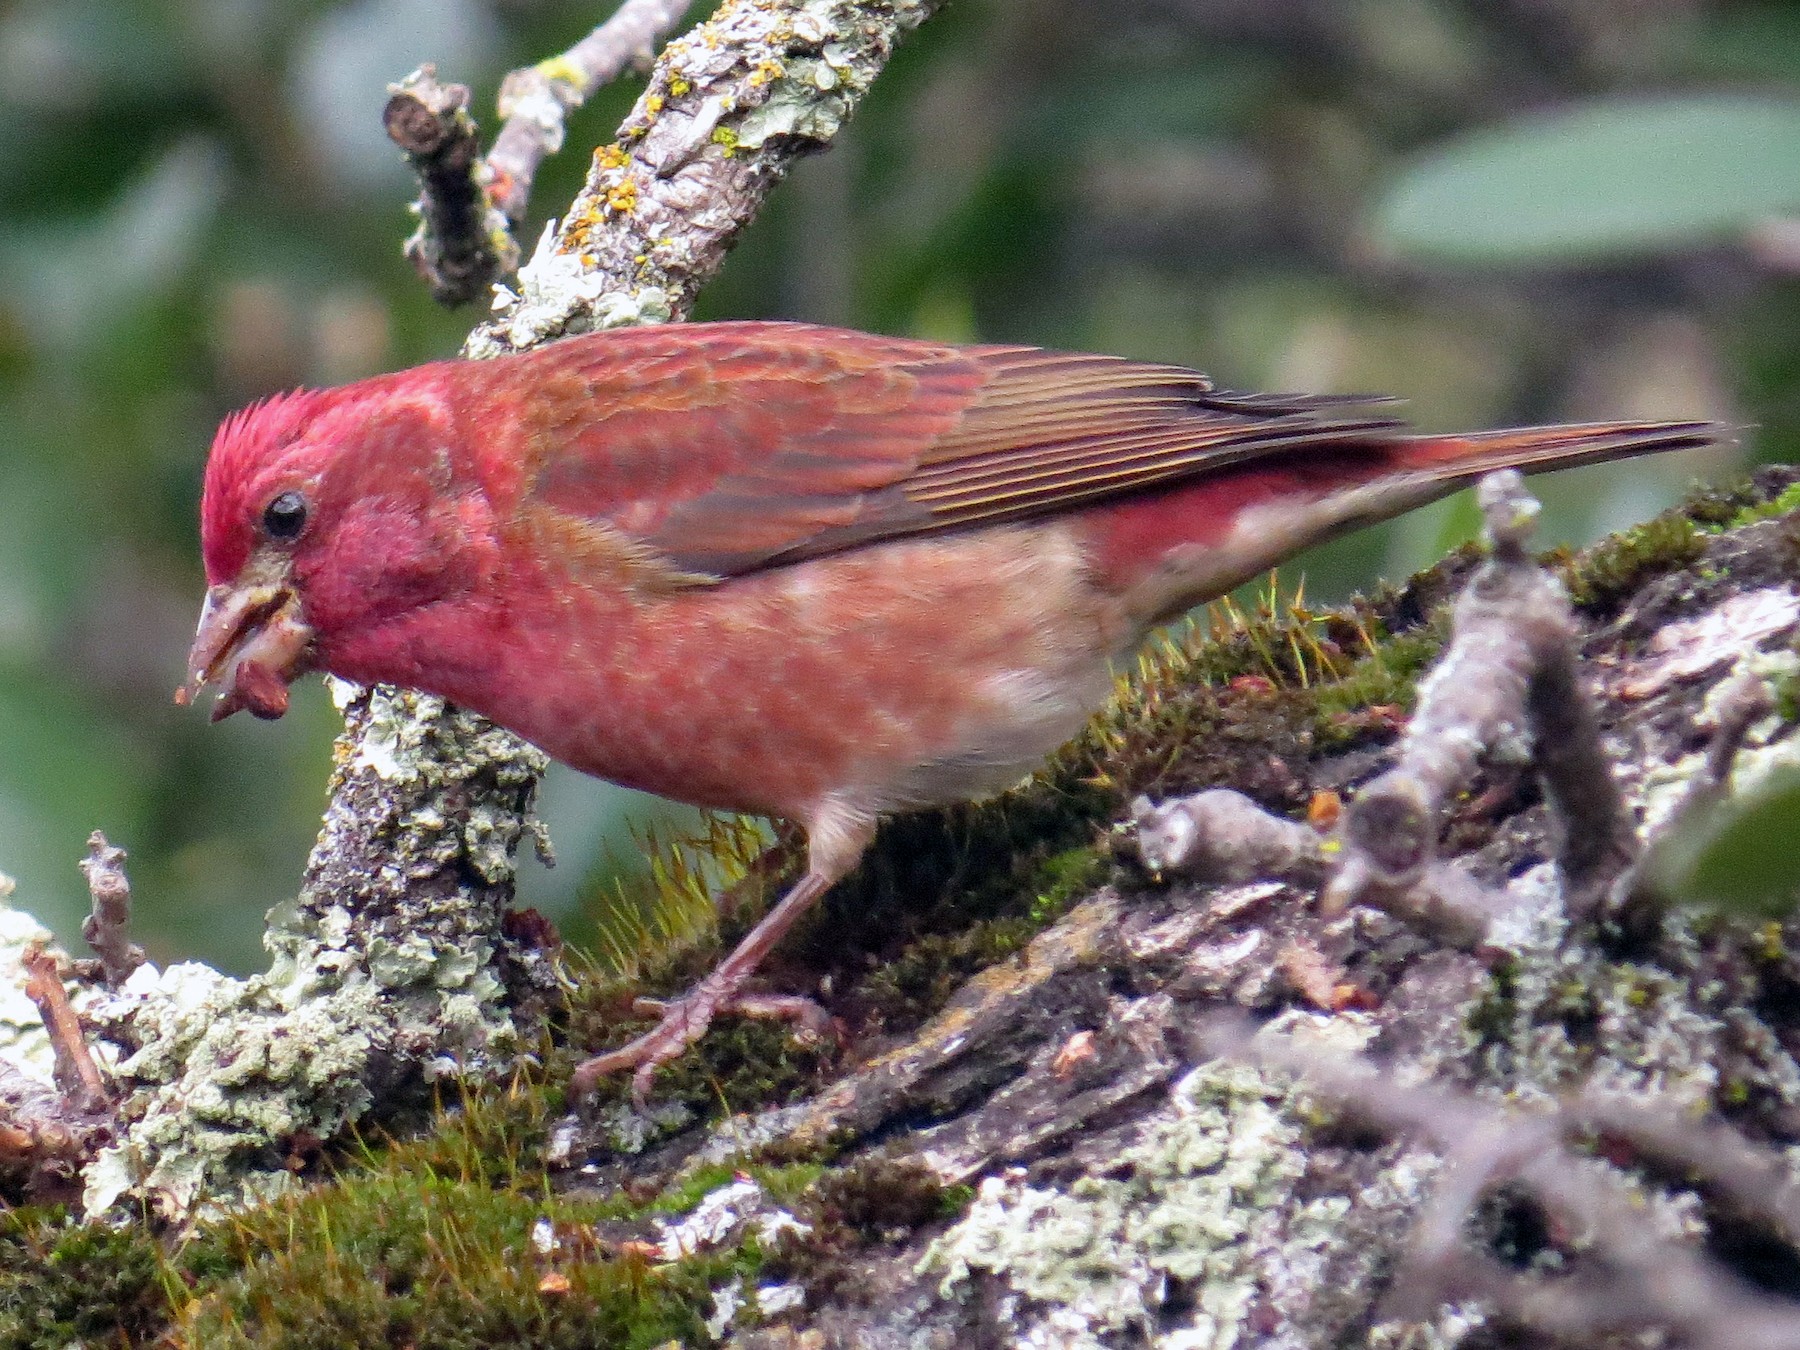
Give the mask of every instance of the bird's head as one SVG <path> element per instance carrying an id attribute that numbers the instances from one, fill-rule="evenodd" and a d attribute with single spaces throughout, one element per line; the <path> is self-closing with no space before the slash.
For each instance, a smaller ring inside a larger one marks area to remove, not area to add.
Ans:
<path id="1" fill-rule="evenodd" d="M 485 499 L 459 447 L 448 409 L 436 390 L 385 377 L 334 390 L 302 391 L 273 398 L 230 416 L 215 437 L 205 474 L 201 508 L 202 545 L 208 590 L 179 702 L 189 701 L 209 682 L 218 688 L 214 721 L 243 708 L 260 717 L 280 717 L 288 707 L 288 684 L 309 670 L 355 668 L 361 652 L 397 619 L 467 583 L 471 515 L 486 515 Z"/>

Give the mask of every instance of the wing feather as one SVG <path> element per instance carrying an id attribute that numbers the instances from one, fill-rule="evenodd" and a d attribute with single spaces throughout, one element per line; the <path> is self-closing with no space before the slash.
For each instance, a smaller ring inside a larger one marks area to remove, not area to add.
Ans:
<path id="1" fill-rule="evenodd" d="M 792 324 L 729 323 L 626 330 L 567 340 L 515 360 L 540 364 L 526 379 L 531 445 L 520 508 L 600 523 L 653 551 L 679 572 L 729 576 L 884 539 L 1065 511 L 1267 455 L 1319 446 L 1375 446 L 1397 422 L 1389 417 L 1346 414 L 1369 399 L 1232 394 L 1181 367 L 1015 346 L 958 347 Z M 492 399 L 521 386 L 496 377 Z"/>

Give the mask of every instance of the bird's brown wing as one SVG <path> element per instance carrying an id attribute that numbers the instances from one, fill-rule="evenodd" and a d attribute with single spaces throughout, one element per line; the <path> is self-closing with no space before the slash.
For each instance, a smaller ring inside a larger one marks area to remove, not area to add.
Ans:
<path id="1" fill-rule="evenodd" d="M 1372 443 L 1394 420 L 1343 412 L 1363 400 L 1233 395 L 1213 390 L 1202 374 L 1178 367 L 1019 347 L 957 347 L 793 324 L 728 323 L 631 330 L 554 344 L 532 357 L 544 366 L 530 382 L 534 461 L 527 466 L 526 506 L 605 524 L 649 548 L 683 572 L 730 576 L 884 539 L 1060 512 L 1262 455 L 1310 445 Z"/>

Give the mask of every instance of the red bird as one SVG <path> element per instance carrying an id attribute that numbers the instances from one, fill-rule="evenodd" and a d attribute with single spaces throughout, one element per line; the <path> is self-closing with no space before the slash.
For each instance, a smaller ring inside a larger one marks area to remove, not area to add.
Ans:
<path id="1" fill-rule="evenodd" d="M 239 709 L 279 717 L 292 679 L 309 670 L 424 689 L 485 714 L 579 770 L 682 801 L 798 821 L 808 836 L 808 872 L 737 948 L 639 1040 L 581 1066 L 576 1086 L 631 1067 L 637 1090 L 739 998 L 745 980 L 788 927 L 859 860 L 883 814 L 980 797 L 1020 781 L 1108 699 L 1111 667 L 1152 629 L 1324 539 L 1432 501 L 1502 466 L 1530 472 L 1711 443 L 1706 423 L 1612 423 L 1445 435 L 1411 435 L 1364 399 L 1227 393 L 1183 367 L 1014 346 L 955 346 L 786 323 L 718 323 L 605 331 L 489 362 L 449 361 L 262 403 L 227 419 L 213 444 L 200 511 L 208 592 L 184 693 L 217 683 L 216 719 Z"/>

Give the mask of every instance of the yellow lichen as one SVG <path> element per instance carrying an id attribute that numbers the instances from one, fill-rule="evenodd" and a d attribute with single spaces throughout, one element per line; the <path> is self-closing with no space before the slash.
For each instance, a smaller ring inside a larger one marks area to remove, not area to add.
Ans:
<path id="1" fill-rule="evenodd" d="M 692 88 L 691 82 L 680 76 L 671 76 L 668 82 L 668 91 L 670 96 L 678 98 L 684 96 L 690 92 Z"/>
<path id="2" fill-rule="evenodd" d="M 615 142 L 603 145 L 594 152 L 594 164 L 598 170 L 614 170 L 623 168 L 629 161 L 629 157 L 620 145 Z"/>
<path id="3" fill-rule="evenodd" d="M 763 59 L 754 69 L 747 80 L 751 87 L 758 87 L 779 79 L 786 73 L 782 63 L 773 59 Z"/>
<path id="4" fill-rule="evenodd" d="M 617 214 L 626 214 L 635 208 L 638 198 L 638 188 L 634 179 L 626 178 L 608 188 L 605 199 L 608 210 Z"/>
<path id="5" fill-rule="evenodd" d="M 539 74 L 552 83 L 560 83 L 577 90 L 584 86 L 584 78 L 580 69 L 565 56 L 558 55 L 539 62 L 536 69 Z"/>
<path id="6" fill-rule="evenodd" d="M 644 104 L 646 111 L 652 115 L 660 114 L 666 104 L 663 96 L 656 94 L 650 94 L 645 97 Z"/>

